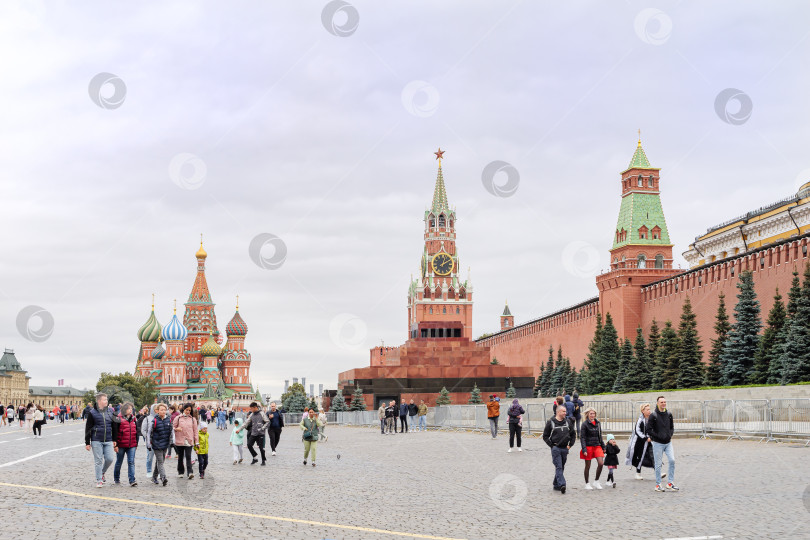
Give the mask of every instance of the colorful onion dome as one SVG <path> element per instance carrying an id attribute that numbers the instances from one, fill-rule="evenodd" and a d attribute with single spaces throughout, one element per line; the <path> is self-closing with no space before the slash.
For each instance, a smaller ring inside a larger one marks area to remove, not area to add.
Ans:
<path id="1" fill-rule="evenodd" d="M 204 249 L 202 244 L 202 240 L 201 239 L 200 247 L 198 251 L 197 251 L 195 255 L 199 260 L 199 258 L 203 259 L 207 258 L 207 253 Z"/>
<path id="2" fill-rule="evenodd" d="M 157 342 L 161 334 L 161 325 L 157 320 L 154 311 L 154 305 L 152 311 L 147 321 L 140 328 L 137 333 L 138 339 L 142 342 Z"/>
<path id="3" fill-rule="evenodd" d="M 176 312 L 175 313 L 169 324 L 164 327 L 162 333 L 163 339 L 167 341 L 172 340 L 185 340 L 187 336 L 188 332 L 186 328 L 177 317 Z"/>
<path id="4" fill-rule="evenodd" d="M 165 354 L 166 350 L 163 346 L 162 342 L 163 341 L 159 342 L 156 348 L 152 350 L 151 356 L 153 360 L 158 360 L 162 359 Z"/>
<path id="5" fill-rule="evenodd" d="M 226 327 L 226 334 L 229 336 L 245 336 L 248 330 L 246 323 L 244 321 L 240 315 L 237 307 L 237 310 L 232 318 Z"/>
<path id="6" fill-rule="evenodd" d="M 208 340 L 203 345 L 200 350 L 202 356 L 219 356 L 222 350 L 221 348 L 214 339 L 212 332 Z"/>

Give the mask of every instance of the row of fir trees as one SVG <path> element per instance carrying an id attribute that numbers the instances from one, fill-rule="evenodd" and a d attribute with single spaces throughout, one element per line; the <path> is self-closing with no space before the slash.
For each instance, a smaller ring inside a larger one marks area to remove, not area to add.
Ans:
<path id="1" fill-rule="evenodd" d="M 737 286 L 738 291 L 733 324 L 728 313 L 724 294 L 720 295 L 707 364 L 702 363 L 702 345 L 690 299 L 686 297 L 678 326 L 667 320 L 662 329 L 653 319 L 647 339 L 639 326 L 634 341 L 619 339 L 610 312 L 603 318 L 598 313 L 596 330 L 581 372 L 577 374 L 559 348 L 556 364 L 551 357 L 542 365 L 534 392 L 542 397 L 558 395 L 563 388 L 577 388 L 584 394 L 612 393 L 711 386 L 729 386 L 749 384 L 787 384 L 810 381 L 810 263 L 805 267 L 803 282 L 795 270 L 786 306 L 777 287 L 764 330 L 752 272 L 742 271 Z"/>

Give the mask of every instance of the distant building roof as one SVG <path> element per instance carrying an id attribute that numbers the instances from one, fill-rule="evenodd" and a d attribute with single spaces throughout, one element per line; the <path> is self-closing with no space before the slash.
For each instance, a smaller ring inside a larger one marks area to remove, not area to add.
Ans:
<path id="1" fill-rule="evenodd" d="M 79 397 L 84 395 L 89 390 L 81 390 L 68 386 L 29 386 L 29 395 L 64 397 Z"/>
<path id="2" fill-rule="evenodd" d="M 21 366 L 14 353 L 14 349 L 5 349 L 4 353 L 0 359 L 0 371 L 24 371 Z"/>

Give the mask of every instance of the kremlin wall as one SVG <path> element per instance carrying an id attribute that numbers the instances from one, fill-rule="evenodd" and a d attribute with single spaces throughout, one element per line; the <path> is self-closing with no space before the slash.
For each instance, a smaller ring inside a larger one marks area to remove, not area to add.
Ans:
<path id="1" fill-rule="evenodd" d="M 619 337 L 634 340 L 639 325 L 647 336 L 654 319 L 661 328 L 668 319 L 677 327 L 685 298 L 690 298 L 696 317 L 705 360 L 710 349 L 719 297 L 723 292 L 732 321 L 740 272 L 752 270 L 763 322 L 772 306 L 776 287 L 786 297 L 794 271 L 804 272 L 810 240 L 810 182 L 802 186 L 796 194 L 708 229 L 683 254 L 690 266 L 688 270 L 674 268 L 671 243 L 663 209 L 661 168 L 652 167 L 639 140 L 627 169 L 620 173 L 620 210 L 612 244 L 610 269 L 594 279 L 598 295 L 561 310 L 517 325 L 507 304 L 500 318 L 500 331 L 472 341 L 473 286 L 469 278 L 461 281 L 455 229 L 456 210 L 449 208 L 441 166 L 442 150 L 436 153 L 439 165 L 432 206 L 425 213 L 424 249 L 418 278 L 411 281 L 408 292 L 408 341 L 400 347 L 377 347 L 370 350 L 369 366 L 340 373 L 338 387 L 348 401 L 352 389 L 362 388 L 368 406 L 376 408 L 382 399 L 422 399 L 432 405 L 443 386 L 451 392 L 452 403 L 466 403 L 474 386 L 478 386 L 483 396 L 493 393 L 503 396 L 510 383 L 515 386 L 518 397 L 530 397 L 540 364 L 546 360 L 549 347 L 560 348 L 576 369 L 582 368 L 596 325 L 597 313 L 611 314 Z"/>

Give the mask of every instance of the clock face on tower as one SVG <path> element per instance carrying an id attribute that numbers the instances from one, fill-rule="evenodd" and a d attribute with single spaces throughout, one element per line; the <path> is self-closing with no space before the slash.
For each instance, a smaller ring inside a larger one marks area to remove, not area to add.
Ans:
<path id="1" fill-rule="evenodd" d="M 434 271 L 437 275 L 444 276 L 448 275 L 452 272 L 453 266 L 453 259 L 447 253 L 441 252 L 432 257 L 432 266 Z"/>

